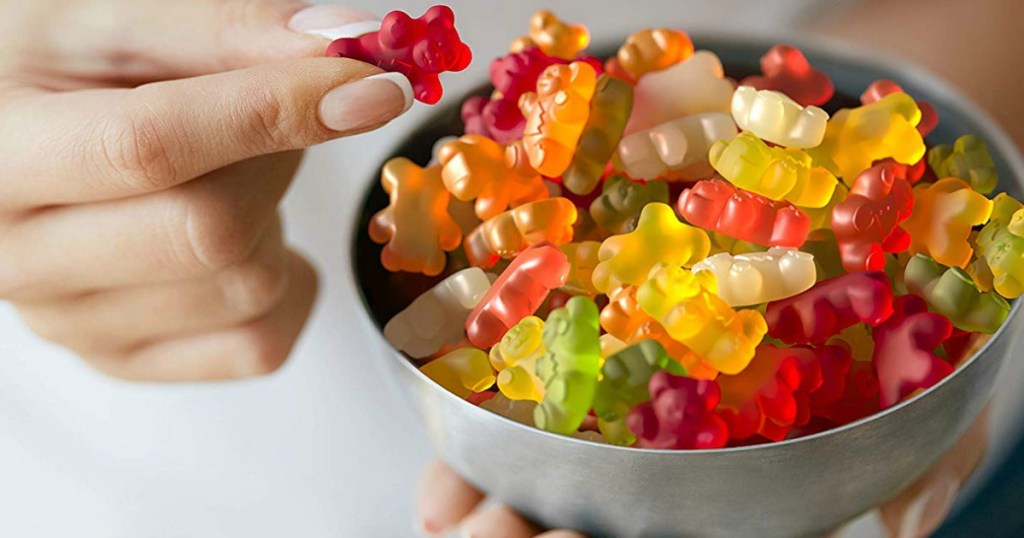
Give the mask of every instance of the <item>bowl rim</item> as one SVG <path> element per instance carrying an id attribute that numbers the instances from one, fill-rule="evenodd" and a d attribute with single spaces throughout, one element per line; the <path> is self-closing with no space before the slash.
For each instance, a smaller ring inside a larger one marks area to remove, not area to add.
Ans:
<path id="1" fill-rule="evenodd" d="M 978 132 L 970 133 L 982 136 L 990 147 L 995 147 L 1016 182 L 1024 189 L 1024 156 L 1002 128 L 987 112 L 944 79 L 916 63 L 889 52 L 873 52 L 871 48 L 825 36 L 809 35 L 788 35 L 778 32 L 760 32 L 753 34 L 705 29 L 688 32 L 696 44 L 705 41 L 756 47 L 766 50 L 778 43 L 790 44 L 811 55 L 826 56 L 832 60 L 874 70 L 886 77 L 894 75 L 929 89 L 929 100 L 938 101 L 977 122 Z M 898 413 L 937 392 L 968 368 L 972 367 L 991 346 L 1006 333 L 1024 308 L 1024 300 L 1013 300 L 1008 315 L 998 330 L 967 359 L 962 361 L 953 373 L 932 386 L 909 397 L 892 406 L 852 422 L 822 431 L 795 438 L 753 445 L 707 449 L 654 449 L 601 443 L 559 434 L 521 423 L 473 404 L 446 390 L 420 371 L 409 358 L 393 347 L 373 320 L 372 308 L 360 282 L 356 249 L 360 234 L 365 232 L 356 224 L 349 238 L 350 279 L 359 296 L 362 316 L 374 326 L 372 337 L 385 346 L 391 360 L 398 360 L 405 369 L 443 395 L 486 415 L 505 422 L 512 427 L 567 443 L 598 449 L 624 451 L 632 454 L 679 455 L 735 454 L 759 451 L 777 450 L 801 443 L 810 443 L 858 429 L 892 414 Z M 360 192 L 360 206 L 378 186 L 378 181 L 372 181 Z M 591 50 L 614 50 L 620 40 L 590 46 Z M 414 129 L 398 140 L 394 148 L 402 147 L 411 141 L 415 134 Z"/>

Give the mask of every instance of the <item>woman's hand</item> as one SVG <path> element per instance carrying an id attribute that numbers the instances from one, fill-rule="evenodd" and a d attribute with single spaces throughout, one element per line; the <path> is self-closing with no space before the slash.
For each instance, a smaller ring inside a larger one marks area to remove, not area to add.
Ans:
<path id="1" fill-rule="evenodd" d="M 322 56 L 332 28 L 373 18 L 367 13 L 330 6 L 310 8 L 290 0 L 151 0 L 31 1 L 0 1 L 0 230 L 0 297 L 12 302 L 35 333 L 75 351 L 100 370 L 114 376 L 140 380 L 224 379 L 269 373 L 282 365 L 308 316 L 316 293 L 316 274 L 307 261 L 284 245 L 277 207 L 299 163 L 302 147 L 379 127 L 406 110 L 412 101 L 407 82 L 363 63 Z"/>
<path id="2" fill-rule="evenodd" d="M 485 495 L 441 462 L 434 462 L 428 467 L 422 479 L 417 504 L 417 524 L 422 534 L 428 536 L 440 536 L 447 531 L 457 528 L 461 536 L 476 538 L 582 538 L 582 534 L 566 530 L 542 531 L 505 505 L 483 503 Z M 877 508 L 882 527 L 890 538 L 926 537 L 936 530 L 949 513 L 958 491 L 978 466 L 987 452 L 989 412 L 986 408 L 950 450 L 930 469 L 912 485 Z M 831 538 L 842 538 L 843 533 L 841 529 Z"/>

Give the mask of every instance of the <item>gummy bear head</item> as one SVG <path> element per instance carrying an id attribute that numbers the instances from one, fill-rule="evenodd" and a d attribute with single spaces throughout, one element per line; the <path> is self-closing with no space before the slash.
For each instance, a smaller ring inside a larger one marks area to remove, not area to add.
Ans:
<path id="1" fill-rule="evenodd" d="M 590 39 L 589 32 L 585 26 L 567 24 L 559 19 L 556 15 L 546 10 L 542 10 L 535 13 L 531 19 L 530 26 L 530 36 L 548 55 L 570 59 L 589 44 Z"/>
<path id="2" fill-rule="evenodd" d="M 581 352 L 585 353 L 591 348 L 597 348 L 599 344 L 597 339 L 598 329 L 598 311 L 595 303 L 591 299 L 581 296 L 577 296 L 570 299 L 564 307 L 555 310 L 549 314 L 543 330 L 543 340 L 549 352 L 573 354 Z"/>
<path id="3" fill-rule="evenodd" d="M 412 48 L 412 60 L 423 72 L 438 73 L 445 71 L 460 71 L 468 67 L 471 60 L 471 53 L 469 47 L 462 42 L 454 26 L 454 16 L 450 8 L 446 6 L 434 6 L 426 12 L 422 19 L 426 24 L 424 34 Z"/>

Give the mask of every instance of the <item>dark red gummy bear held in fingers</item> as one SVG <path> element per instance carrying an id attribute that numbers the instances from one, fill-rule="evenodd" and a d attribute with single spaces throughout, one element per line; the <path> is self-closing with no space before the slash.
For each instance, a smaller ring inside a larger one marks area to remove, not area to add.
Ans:
<path id="1" fill-rule="evenodd" d="M 326 56 L 350 58 L 375 65 L 387 71 L 402 73 L 408 78 L 413 88 L 415 99 L 427 104 L 436 104 L 444 92 L 437 74 L 448 71 L 460 71 L 468 67 L 472 57 L 469 47 L 463 42 L 454 26 L 454 15 L 450 7 L 438 5 L 430 8 L 421 18 L 414 19 L 402 11 L 393 11 L 387 14 L 382 21 L 380 30 L 357 37 L 343 38 L 333 41 L 327 49 Z"/>
<path id="2" fill-rule="evenodd" d="M 813 69 L 802 52 L 795 47 L 779 44 L 770 49 L 760 60 L 762 76 L 749 76 L 742 80 L 739 84 L 753 87 L 760 90 L 772 90 L 784 93 L 802 106 L 820 106 L 827 102 L 834 95 L 834 86 L 829 76 L 823 72 Z"/>
<path id="3" fill-rule="evenodd" d="M 895 312 L 889 320 L 874 329 L 873 334 L 875 345 L 872 363 L 877 373 L 880 387 L 880 404 L 883 409 L 894 405 L 917 390 L 930 387 L 952 373 L 953 365 L 934 354 L 934 350 L 945 342 L 953 332 L 952 322 L 940 314 L 929 312 L 925 301 L 917 296 L 907 295 L 897 298 L 895 305 Z"/>

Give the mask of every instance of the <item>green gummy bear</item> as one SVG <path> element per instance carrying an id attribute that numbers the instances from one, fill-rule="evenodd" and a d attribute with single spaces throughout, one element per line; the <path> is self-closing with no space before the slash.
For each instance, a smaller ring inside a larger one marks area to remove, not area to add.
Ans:
<path id="1" fill-rule="evenodd" d="M 537 374 L 544 384 L 545 390 L 544 398 L 534 412 L 535 423 L 539 428 L 567 435 L 574 433 L 586 417 L 593 403 L 600 367 L 599 315 L 597 307 L 593 300 L 583 296 L 577 296 L 570 299 L 565 306 L 552 311 L 546 319 L 542 338 L 547 351 L 537 362 Z"/>
<path id="2" fill-rule="evenodd" d="M 653 180 L 643 184 L 632 181 L 622 175 L 616 175 L 607 179 L 604 183 L 601 194 L 591 203 L 590 212 L 595 221 L 603 228 L 615 234 L 623 234 L 631 232 L 635 229 L 641 211 L 647 204 L 655 202 L 668 203 L 669 197 L 669 190 L 668 185 L 665 181 Z"/>
<path id="3" fill-rule="evenodd" d="M 977 241 L 979 257 L 984 259 L 993 277 L 993 286 L 998 293 L 1009 300 L 1024 294 L 1024 237 L 1017 234 L 1024 205 L 1003 192 L 994 197 L 992 214 L 989 221 L 978 234 Z"/>
<path id="4" fill-rule="evenodd" d="M 946 317 L 958 328 L 970 332 L 994 333 L 1003 323 L 1009 313 L 1010 304 L 996 293 L 986 293 L 980 290 L 970 275 L 958 267 L 947 267 L 923 254 L 916 254 L 908 263 L 904 273 L 906 286 L 911 293 L 923 297 L 932 309 Z"/>
<path id="5" fill-rule="evenodd" d="M 632 108 L 633 98 L 633 86 L 617 78 L 602 74 L 597 81 L 594 94 L 591 100 L 590 114 L 579 139 L 571 164 L 563 174 L 563 184 L 573 193 L 583 195 L 592 192 L 600 180 L 606 165 L 616 150 L 625 128 Z"/>
<path id="6" fill-rule="evenodd" d="M 625 417 L 633 407 L 650 399 L 648 385 L 651 377 L 658 371 L 667 370 L 676 375 L 685 375 L 685 368 L 678 362 L 670 358 L 661 344 L 653 340 L 643 340 L 607 357 L 601 370 L 602 377 L 598 384 L 594 402 L 594 411 L 601 420 L 612 421 Z"/>
<path id="7" fill-rule="evenodd" d="M 986 145 L 982 139 L 974 135 L 964 135 L 957 139 L 952 146 L 948 145 L 937 145 L 928 152 L 927 159 L 929 165 L 934 171 L 938 178 L 955 177 L 965 180 L 977 191 L 983 194 L 989 194 L 994 190 L 998 182 L 998 173 Z"/>

